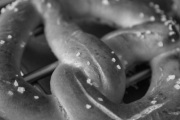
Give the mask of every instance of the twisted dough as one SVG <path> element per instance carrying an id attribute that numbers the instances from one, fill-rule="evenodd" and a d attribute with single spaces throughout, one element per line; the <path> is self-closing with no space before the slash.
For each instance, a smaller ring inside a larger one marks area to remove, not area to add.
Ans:
<path id="1" fill-rule="evenodd" d="M 141 99 L 129 104 L 116 104 L 111 102 L 104 96 L 98 92 L 95 88 L 90 85 L 85 81 L 86 77 L 78 70 L 67 65 L 61 65 L 57 68 L 53 74 L 52 79 L 51 85 L 52 91 L 58 98 L 66 111 L 68 115 L 70 120 L 85 120 L 83 119 L 92 120 L 111 120 L 109 119 L 118 120 L 171 120 L 169 119 L 178 120 L 179 118 L 179 109 L 178 111 L 179 105 L 179 71 L 179 49 L 172 51 L 170 51 L 157 57 L 153 60 L 151 65 L 153 72 L 152 76 L 151 85 L 146 95 Z"/>
<path id="2" fill-rule="evenodd" d="M 124 69 L 121 62 L 112 50 L 106 45 L 93 36 L 83 32 L 75 25 L 69 22 L 63 14 L 58 0 L 17 0 L 3 12 L 2 16 L 0 19 L 0 39 L 1 37 L 0 58 L 0 83 L 1 87 L 0 92 L 0 113 L 1 119 L 10 120 L 62 120 L 66 119 L 75 120 L 108 120 L 112 119 L 119 120 L 135 120 L 139 119 L 146 120 L 158 120 L 179 119 L 179 113 L 178 109 L 179 105 L 179 95 L 178 91 L 180 88 L 179 79 L 179 58 L 180 52 L 179 48 L 169 51 L 170 48 L 167 44 L 167 49 L 166 53 L 159 52 L 157 57 L 151 59 L 151 67 L 153 72 L 152 76 L 151 85 L 146 95 L 141 99 L 129 104 L 120 103 L 125 90 L 125 76 Z M 24 46 L 28 37 L 33 29 L 42 19 L 45 26 L 45 35 L 52 50 L 61 63 L 52 75 L 51 86 L 52 92 L 55 97 L 42 94 L 25 82 L 23 80 L 19 73 L 20 60 Z M 142 27 L 133 29 L 138 30 Z M 60 106 L 60 103 L 63 107 L 63 110 Z M 161 41 L 164 41 L 163 36 Z"/>
<path id="3" fill-rule="evenodd" d="M 102 120 L 114 119 L 118 120 L 125 119 L 129 120 L 142 119 L 146 120 L 151 119 L 168 119 L 173 118 L 178 119 L 178 116 L 172 116 L 177 113 L 176 108 L 173 106 L 178 106 L 178 103 L 172 102 L 172 98 L 178 98 L 178 75 L 179 69 L 175 69 L 174 70 L 175 66 L 179 66 L 178 58 L 179 54 L 179 48 L 160 55 L 153 59 L 151 63 L 152 63 L 153 75 L 151 86 L 148 91 L 146 95 L 141 99 L 137 101 L 127 105 L 122 103 L 118 104 L 114 102 L 109 98 L 108 94 L 101 94 L 103 93 L 98 84 L 98 88 L 94 82 L 94 81 L 84 69 L 87 65 L 94 66 L 93 61 L 86 65 L 85 66 L 81 65 L 85 59 L 85 63 L 91 59 L 83 56 L 87 54 L 85 50 L 77 49 L 79 45 L 71 46 L 70 43 L 74 43 L 73 37 L 77 42 L 83 43 L 90 52 L 96 59 L 96 54 L 93 54 L 93 51 L 89 50 L 89 46 L 91 46 L 93 42 L 85 44 L 81 38 L 86 38 L 87 42 L 89 41 L 83 32 L 76 28 L 75 27 L 73 31 L 69 32 L 69 24 L 64 25 L 64 21 L 55 14 L 55 11 L 51 12 L 54 7 L 47 10 L 47 14 L 44 14 L 44 19 L 45 17 L 47 27 L 46 28 L 46 34 L 52 49 L 58 58 L 63 59 L 63 64 L 57 67 L 55 71 L 52 76 L 51 87 L 53 93 L 58 99 L 64 108 L 67 113 L 69 119 L 76 119 L 80 120 L 87 119 L 91 120 L 94 119 L 104 119 Z M 62 39 L 59 39 L 60 35 L 56 33 L 62 33 L 61 36 L 63 36 L 64 44 L 62 44 Z M 57 20 L 61 20 L 60 24 L 57 24 L 61 27 L 56 28 Z M 47 20 L 53 17 L 55 20 L 53 23 Z M 107 82 L 102 80 L 102 82 L 100 85 L 104 86 L 103 82 Z M 99 48 L 93 44 L 94 49 Z M 109 61 L 113 62 L 111 57 L 109 57 Z M 110 51 L 107 51 L 106 55 L 109 55 Z M 103 46 L 99 51 L 104 50 Z M 78 59 L 74 62 L 70 62 L 74 60 L 74 59 Z M 167 89 L 172 92 L 167 93 Z M 68 51 L 72 49 L 74 51 Z M 79 63 L 79 59 L 82 61 Z M 62 52 L 58 51 L 61 49 Z M 72 59 L 71 54 L 74 58 Z M 72 31 L 73 26 L 71 26 Z M 51 32 L 51 34 L 47 34 Z M 112 63 L 106 62 L 110 64 Z M 50 27 L 53 26 L 53 28 Z"/>
<path id="4" fill-rule="evenodd" d="M 61 11 L 60 10 L 58 5 L 55 6 L 53 2 L 42 3 L 38 1 L 34 1 L 34 5 L 36 5 L 38 10 L 42 15 L 45 21 L 44 21 L 46 26 L 45 30 L 46 36 L 50 46 L 51 46 L 52 50 L 57 57 L 62 63 L 71 65 L 80 69 L 86 74 L 88 78 L 92 80 L 93 84 L 98 87 L 97 89 L 99 90 L 105 95 L 112 101 L 115 102 L 119 102 L 122 98 L 125 86 L 124 82 L 119 81 L 122 79 L 123 81 L 125 76 L 121 71 L 121 64 L 116 55 L 111 53 L 112 52 L 103 42 L 98 40 L 98 39 L 91 35 L 84 33 L 76 26 L 65 21 L 63 17 L 59 15 Z M 115 64 L 109 60 L 113 58 L 118 60 Z M 51 4 L 53 7 L 47 8 L 46 4 Z M 109 74 L 109 70 L 113 73 L 114 74 Z M 122 93 L 121 95 L 118 93 Z"/>
<path id="5" fill-rule="evenodd" d="M 0 90 L 1 97 L 0 98 L 0 115 L 2 120 L 38 120 L 36 119 L 43 120 L 62 120 L 62 114 L 58 106 L 59 104 L 54 97 L 50 97 L 41 93 L 33 88 L 32 86 L 25 82 L 19 73 L 20 61 L 25 44 L 30 34 L 34 27 L 38 24 L 40 19 L 38 14 L 32 4 L 28 1 L 18 0 L 6 9 L 5 13 L 1 15 L 0 20 L 0 40 L 1 44 L 0 51 Z"/>
<path id="6" fill-rule="evenodd" d="M 172 20 L 168 20 L 164 22 L 159 22 L 157 21 L 152 23 L 150 22 L 135 26 L 131 28 L 123 29 L 118 30 L 110 33 L 103 37 L 102 40 L 103 41 L 112 49 L 113 49 L 118 56 L 118 58 L 123 60 L 126 65 L 127 63 L 127 67 L 130 66 L 137 64 L 138 62 L 149 61 L 153 59 L 156 56 L 166 51 L 168 51 L 175 48 L 179 46 L 179 30 L 177 29 L 177 25 Z"/>

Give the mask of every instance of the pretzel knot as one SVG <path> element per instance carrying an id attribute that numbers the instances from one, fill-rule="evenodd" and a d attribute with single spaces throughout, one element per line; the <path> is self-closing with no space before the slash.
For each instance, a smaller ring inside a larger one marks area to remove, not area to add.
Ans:
<path id="1" fill-rule="evenodd" d="M 177 25 L 172 19 L 170 19 L 154 4 L 147 5 L 141 2 L 126 1 L 90 0 L 77 0 L 77 4 L 72 4 L 73 2 L 69 0 L 65 1 L 59 0 L 17 0 L 1 10 L 0 25 L 0 96 L 0 119 L 5 120 L 113 120 L 167 120 L 171 119 L 178 120 L 180 115 L 179 108 L 180 71 L 179 68 L 180 62 L 179 33 Z M 33 87 L 24 81 L 20 73 L 20 62 L 24 47 L 33 30 L 41 22 L 43 22 L 45 34 L 46 38 L 51 49 L 60 62 L 56 69 L 53 73 L 51 79 L 51 89 L 52 95 L 44 95 Z M 128 70 L 138 62 L 146 62 L 149 61 L 152 72 L 151 84 L 146 94 L 140 99 L 128 104 L 123 103 L 122 100 L 125 92 L 125 88 L 128 82 L 125 75 L 125 70 Z M 92 21 L 99 19 L 103 23 L 123 28 L 105 36 L 100 40 L 94 36 L 84 32 L 75 24 L 69 20 L 66 14 L 77 19 L 83 19 L 87 20 L 87 13 Z M 146 13 L 141 12 L 139 17 L 132 16 L 138 14 L 141 9 Z M 69 10 L 65 9 L 64 6 L 69 6 Z M 76 18 L 72 14 L 75 14 L 80 17 Z M 76 8 L 82 7 L 83 11 Z M 87 8 L 81 5 L 91 6 Z M 139 8 L 139 4 L 144 7 Z M 107 13 L 102 11 L 107 9 Z M 121 18 L 117 16 L 122 14 Z"/>

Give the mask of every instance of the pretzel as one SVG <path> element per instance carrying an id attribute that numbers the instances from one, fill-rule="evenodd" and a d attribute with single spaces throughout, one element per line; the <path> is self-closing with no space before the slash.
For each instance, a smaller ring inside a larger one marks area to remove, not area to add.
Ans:
<path id="1" fill-rule="evenodd" d="M 53 52 L 60 61 L 65 64 L 69 64 L 80 69 L 86 74 L 88 78 L 94 80 L 93 84 L 94 84 L 99 87 L 97 88 L 112 101 L 115 102 L 120 101 L 123 95 L 120 95 L 118 94 L 124 92 L 122 90 L 125 85 L 123 86 L 118 86 L 121 84 L 120 79 L 124 79 L 125 75 L 121 71 L 121 64 L 116 55 L 112 54 L 112 50 L 107 47 L 104 43 L 93 36 L 90 35 L 82 32 L 78 27 L 72 24 L 68 23 L 64 20 L 63 16 L 57 16 L 59 15 L 61 11 L 59 9 L 55 11 L 55 9 L 51 7 L 47 9 L 46 4 L 52 4 L 50 5 L 56 8 L 56 6 L 52 3 L 40 4 L 38 0 L 36 4 L 36 2 L 34 3 L 37 7 L 38 4 L 37 10 L 41 13 L 43 18 L 44 18 L 46 26 L 45 27 L 45 31 L 46 37 Z M 112 62 L 108 60 L 113 58 L 118 60 L 117 61 L 115 65 L 114 63 Z M 109 70 L 110 70 L 115 74 L 113 75 L 109 74 Z M 60 27 L 53 27 L 55 26 L 59 25 L 58 26 Z M 105 63 L 109 63 L 110 64 L 105 64 Z M 46 11 L 47 10 L 47 12 L 43 12 Z M 51 19 L 54 18 L 53 20 Z M 101 80 L 103 79 L 104 81 Z"/>
<path id="2" fill-rule="evenodd" d="M 62 113 L 59 108 L 59 104 L 56 99 L 56 98 L 52 96 L 48 96 L 41 93 L 33 87 L 24 81 L 19 72 L 20 66 L 20 61 L 25 44 L 31 32 L 35 26 L 39 23 L 40 19 L 39 15 L 36 11 L 33 5 L 28 1 L 23 0 L 19 0 L 14 2 L 6 8 L 3 14 L 1 14 L 0 21 L 0 44 L 1 42 L 0 53 L 1 56 L 0 61 L 0 87 L 1 85 L 0 94 L 1 94 L 0 101 L 0 119 L 5 120 L 38 120 L 36 119 L 43 120 L 62 120 Z"/>
<path id="3" fill-rule="evenodd" d="M 74 24 L 69 22 L 65 15 L 63 15 L 63 11 L 58 0 L 18 0 L 7 6 L 7 7 L 0 17 L 0 36 L 1 40 L 0 55 L 1 80 L 0 99 L 0 115 L 1 119 L 8 120 L 74 120 L 109 120 L 113 119 L 118 120 L 135 120 L 140 119 L 145 120 L 152 119 L 157 120 L 178 119 L 179 115 L 178 109 L 179 105 L 178 90 L 180 89 L 179 78 L 179 48 L 163 52 L 152 59 L 151 64 L 153 71 L 151 85 L 148 91 L 144 97 L 130 104 L 126 104 L 122 103 L 122 99 L 125 89 L 125 74 L 122 62 L 110 48 L 106 44 L 99 40 L 94 36 L 83 32 Z M 45 34 L 48 42 L 53 52 L 61 63 L 54 72 L 51 79 L 51 85 L 52 95 L 48 96 L 41 93 L 23 80 L 19 73 L 20 59 L 21 58 L 23 49 L 32 31 L 40 21 L 43 21 L 45 28 Z"/>
<path id="4" fill-rule="evenodd" d="M 114 50 L 118 57 L 118 58 L 123 60 L 125 65 L 129 66 L 129 67 L 138 63 L 139 62 L 143 62 L 152 60 L 154 57 L 162 53 L 173 49 L 179 46 L 179 32 L 177 24 L 172 20 L 167 20 L 163 22 L 155 21 L 157 22 L 150 22 L 135 26 L 131 28 L 117 30 L 106 35 L 102 38 L 102 41 L 106 43 L 110 48 Z"/>
<path id="5" fill-rule="evenodd" d="M 123 103 L 117 104 L 110 101 L 93 87 L 85 81 L 86 77 L 77 69 L 67 65 L 59 65 L 56 69 L 52 76 L 52 81 L 51 83 L 52 91 L 58 98 L 69 116 L 68 118 L 74 120 L 85 120 L 83 119 L 92 120 L 125 120 L 167 120 L 171 119 L 178 120 L 179 118 L 179 88 L 180 90 L 179 81 L 179 70 L 177 71 L 179 64 L 179 49 L 175 49 L 175 50 L 162 54 L 153 59 L 151 63 L 151 66 L 153 70 L 150 88 L 148 90 L 145 96 L 139 100 L 129 104 L 125 104 Z"/>
<path id="6" fill-rule="evenodd" d="M 128 1 L 122 0 L 75 0 L 77 1 L 69 0 L 59 0 L 63 9 L 67 14 L 70 18 L 75 19 L 79 18 L 78 19 L 82 18 L 83 20 L 90 21 L 95 21 L 111 25 L 111 26 L 122 27 L 132 27 L 132 26 L 148 22 L 153 22 L 156 20 L 160 19 L 159 13 L 163 12 L 159 9 L 155 9 L 151 2 L 148 1 L 148 5 L 147 2 L 140 1 L 136 1 L 126 0 Z"/>
<path id="7" fill-rule="evenodd" d="M 141 99 L 135 102 L 128 105 L 114 101 L 105 93 L 99 87 L 101 84 L 103 87 L 103 83 L 99 84 L 94 84 L 95 81 L 89 75 L 86 71 L 86 65 L 83 64 L 85 60 L 88 66 L 95 66 L 93 62 L 89 62 L 91 59 L 87 56 L 86 49 L 96 60 L 96 54 L 93 54 L 91 46 L 94 38 L 90 37 L 92 41 L 88 42 L 89 40 L 85 33 L 84 33 L 77 28 L 69 25 L 61 19 L 61 23 L 59 24 L 59 28 L 54 27 L 59 19 L 58 15 L 53 10 L 53 15 L 50 8 L 49 14 L 44 14 L 44 18 L 46 19 L 46 24 L 50 23 L 46 29 L 46 36 L 52 49 L 58 58 L 62 60 L 62 64 L 59 65 L 55 71 L 52 76 L 51 86 L 52 92 L 58 99 L 65 110 L 68 117 L 66 118 L 71 119 L 80 120 L 87 119 L 91 120 L 96 119 L 104 120 L 113 119 L 119 120 L 124 119 L 128 120 L 145 119 L 165 119 L 171 117 L 176 117 L 177 112 L 173 109 L 177 104 L 172 107 L 168 107 L 174 102 L 171 101 L 172 97 L 172 93 L 166 95 L 167 88 L 172 89 L 172 91 L 178 94 L 177 90 L 178 89 L 178 78 L 174 79 L 179 75 L 174 71 L 174 67 L 178 65 L 179 48 L 160 55 L 153 59 L 152 62 L 153 76 L 151 84 L 152 85 L 145 96 Z M 70 43 L 74 43 L 74 38 L 79 44 L 71 46 Z M 93 44 L 93 48 L 97 49 L 99 47 L 95 45 L 97 45 L 99 41 L 96 40 L 97 44 Z M 86 46 L 85 49 L 79 48 L 80 43 Z M 101 50 L 105 50 L 103 46 L 100 47 L 102 48 L 97 50 L 103 53 Z M 108 56 L 110 52 L 113 54 L 115 53 L 107 50 L 106 55 Z M 51 18 L 55 18 L 55 22 L 50 22 Z M 163 89 L 158 89 L 161 84 Z M 107 66 L 112 63 L 107 62 Z M 122 89 L 124 85 L 121 81 Z M 117 75 L 113 72 L 112 72 L 114 76 Z M 60 35 L 55 33 L 63 33 Z M 74 63 L 73 59 L 77 59 Z M 159 116 L 160 112 L 163 115 Z M 112 60 L 110 56 L 109 61 Z M 70 33 L 70 27 L 72 31 Z M 61 32 L 63 28 L 64 32 Z M 114 69 L 108 69 L 111 71 Z M 158 76 L 162 74 L 162 77 Z M 117 82 L 112 80 L 111 82 Z M 169 81 L 173 80 L 173 82 L 169 82 Z M 173 63 L 170 62 L 172 59 Z M 166 85 L 167 82 L 170 84 Z M 178 97 L 178 95 L 173 97 Z M 167 113 L 168 115 L 164 117 Z M 51 34 L 47 34 L 51 32 Z M 103 43 L 100 44 L 103 45 Z"/>
<path id="8" fill-rule="evenodd" d="M 1 83 L 3 89 L 1 89 L 1 114 L 2 119 L 30 120 L 41 119 L 61 120 L 63 115 L 62 116 L 62 111 L 59 107 L 59 103 L 55 97 L 45 95 L 36 90 L 31 86 L 23 80 L 19 73 L 19 64 L 23 49 L 25 45 L 26 41 L 31 34 L 31 32 L 35 26 L 39 23 L 40 19 L 39 14 L 40 14 L 38 5 L 42 5 L 46 8 L 52 7 L 50 3 L 45 4 L 43 1 L 36 1 L 18 0 L 10 5 L 8 5 L 6 9 L 2 13 L 1 18 L 1 41 L 2 47 L 0 48 L 2 61 L 1 68 Z M 114 89 L 121 91 L 119 87 L 118 79 L 114 78 L 123 78 L 125 74 L 118 74 L 118 69 L 122 69 L 117 64 L 117 70 L 112 70 L 117 74 L 116 76 L 108 75 L 110 73 L 102 74 L 108 70 L 100 72 L 101 76 L 94 76 L 97 77 L 105 77 L 107 80 L 106 86 L 109 87 L 109 90 L 104 90 L 102 89 L 106 89 L 102 87 L 99 89 L 105 91 L 104 94 L 109 96 L 112 101 L 116 101 L 122 97 L 113 97 L 118 95 L 116 94 Z M 108 81 L 108 77 L 112 78 L 113 77 L 117 84 L 112 85 L 111 81 Z M 100 63 L 96 63 L 96 66 L 92 69 L 95 69 L 94 74 L 102 67 L 96 68 Z M 105 45 L 103 52 L 110 51 L 110 49 Z M 103 65 L 106 67 L 112 69 L 111 65 Z M 100 42 L 95 46 L 100 47 L 102 42 Z M 85 72 L 89 72 L 86 67 Z M 111 86 L 117 86 L 116 88 L 112 88 Z M 88 62 L 83 64 L 90 64 Z M 45 20 L 50 20 L 49 18 Z M 94 61 L 92 56 L 92 61 Z M 103 59 L 99 61 L 104 61 Z M 35 3 L 38 2 L 38 4 Z M 100 82 L 102 81 L 97 81 Z"/>

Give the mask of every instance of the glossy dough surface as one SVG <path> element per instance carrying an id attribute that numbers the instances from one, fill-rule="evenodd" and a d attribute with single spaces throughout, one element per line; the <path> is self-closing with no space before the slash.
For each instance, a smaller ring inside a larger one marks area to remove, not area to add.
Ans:
<path id="1" fill-rule="evenodd" d="M 179 120 L 180 118 L 180 96 L 179 92 L 180 86 L 180 55 L 179 26 L 173 18 L 169 16 L 156 4 L 149 2 L 148 4 L 140 0 L 136 1 L 126 0 L 75 0 L 46 0 L 17 0 L 1 9 L 0 24 L 0 119 L 5 120 Z M 39 23 L 43 23 L 45 36 L 52 51 L 59 61 L 59 63 L 52 75 L 51 80 L 51 95 L 46 95 L 40 92 L 23 80 L 23 78 L 20 74 L 20 62 L 24 48 L 34 29 Z M 151 83 L 145 95 L 140 99 L 128 104 L 123 103 L 122 99 L 125 93 L 127 81 L 125 71 L 140 62 L 148 62 L 152 71 Z M 85 32 L 73 21 L 79 19 L 86 21 L 93 21 L 115 27 L 117 30 L 106 35 L 101 39 L 91 34 Z"/>

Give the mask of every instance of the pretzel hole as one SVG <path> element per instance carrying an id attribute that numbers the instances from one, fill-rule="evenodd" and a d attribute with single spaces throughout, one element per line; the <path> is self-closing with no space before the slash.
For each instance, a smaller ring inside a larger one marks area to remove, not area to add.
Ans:
<path id="1" fill-rule="evenodd" d="M 151 70 L 149 65 L 146 61 L 145 63 L 138 64 L 133 67 L 133 68 L 128 71 L 126 71 L 126 76 L 129 81 L 131 81 L 128 85 L 126 89 L 125 95 L 123 99 L 124 103 L 130 103 L 139 99 L 143 97 L 146 93 L 150 85 L 151 75 Z"/>

